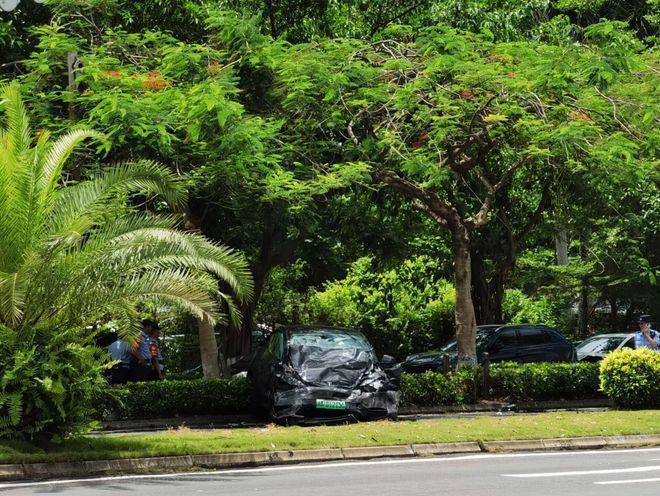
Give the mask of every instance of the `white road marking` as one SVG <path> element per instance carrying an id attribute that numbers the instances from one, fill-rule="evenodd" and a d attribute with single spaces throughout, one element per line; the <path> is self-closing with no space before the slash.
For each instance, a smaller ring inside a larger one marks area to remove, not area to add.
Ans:
<path id="1" fill-rule="evenodd" d="M 600 481 L 594 482 L 594 484 L 601 485 L 625 484 L 637 483 L 660 482 L 660 478 L 652 478 L 648 479 L 635 479 L 629 480 L 607 481 Z"/>
<path id="2" fill-rule="evenodd" d="M 602 474 L 623 473 L 645 472 L 648 471 L 660 470 L 660 465 L 653 466 L 648 466 L 636 467 L 621 469 L 605 469 L 595 470 L 573 471 L 538 473 L 510 474 L 501 474 L 505 477 L 526 478 L 554 477 L 588 475 Z"/>
<path id="3" fill-rule="evenodd" d="M 249 473 L 258 473 L 279 472 L 297 470 L 379 465 L 396 464 L 430 463 L 487 459 L 503 459 L 525 457 L 578 456 L 587 455 L 603 455 L 627 453 L 637 453 L 660 452 L 660 448 L 639 448 L 637 449 L 625 449 L 574 451 L 536 452 L 501 454 L 480 454 L 457 456 L 448 456 L 424 458 L 411 458 L 372 460 L 347 462 L 327 462 L 323 463 L 260 467 L 237 469 L 223 469 L 211 471 L 184 472 L 176 473 L 110 476 L 87 478 L 51 480 L 35 482 L 0 483 L 0 489 L 23 488 L 27 487 L 97 482 L 176 478 L 182 477 L 237 475 Z"/>

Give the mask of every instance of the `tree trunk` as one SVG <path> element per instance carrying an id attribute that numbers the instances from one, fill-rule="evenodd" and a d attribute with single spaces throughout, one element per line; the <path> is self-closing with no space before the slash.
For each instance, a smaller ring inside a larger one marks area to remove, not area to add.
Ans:
<path id="1" fill-rule="evenodd" d="M 201 359 L 204 378 L 216 378 L 220 377 L 219 357 L 218 352 L 218 346 L 215 334 L 215 328 L 207 318 L 198 321 L 199 341 Z"/>
<path id="2" fill-rule="evenodd" d="M 471 281 L 470 234 L 464 226 L 459 225 L 452 229 L 452 245 L 454 268 L 454 277 L 456 296 L 455 314 L 458 358 L 458 367 L 476 363 L 476 321 L 471 289 Z"/>
<path id="3" fill-rule="evenodd" d="M 569 262 L 568 257 L 568 236 L 565 228 L 561 228 L 556 235 L 555 241 L 556 253 L 557 265 L 563 266 L 567 266 Z"/>
<path id="4" fill-rule="evenodd" d="M 478 251 L 473 250 L 471 254 L 471 259 L 473 303 L 475 312 L 476 320 L 477 324 L 498 324 L 503 322 L 502 308 L 504 293 L 504 286 L 508 273 L 503 267 L 499 267 L 493 272 L 492 277 L 488 278 L 484 262 Z"/>
<path id="5" fill-rule="evenodd" d="M 589 280 L 586 276 L 581 278 L 581 285 L 579 294 L 578 323 L 578 338 L 583 339 L 588 336 L 589 316 Z M 582 260 L 586 262 L 587 258 L 587 253 L 586 236 L 582 236 L 580 244 L 580 255 Z"/>

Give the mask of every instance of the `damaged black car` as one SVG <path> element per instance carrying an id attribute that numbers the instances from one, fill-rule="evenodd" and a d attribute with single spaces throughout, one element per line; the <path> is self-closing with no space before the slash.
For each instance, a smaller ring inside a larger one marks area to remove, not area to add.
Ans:
<path id="1" fill-rule="evenodd" d="M 400 372 L 393 358 L 386 355 L 379 361 L 370 343 L 362 333 L 356 330 L 324 327 L 294 326 L 276 330 L 270 337 L 263 348 L 258 351 L 248 373 L 252 386 L 254 404 L 273 420 L 280 423 L 306 423 L 354 420 L 372 420 L 396 417 L 399 397 L 398 391 Z"/>

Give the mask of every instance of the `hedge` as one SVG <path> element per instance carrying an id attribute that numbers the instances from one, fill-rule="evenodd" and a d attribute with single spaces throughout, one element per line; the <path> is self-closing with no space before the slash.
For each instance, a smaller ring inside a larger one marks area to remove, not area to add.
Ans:
<path id="1" fill-rule="evenodd" d="M 570 400 L 598 398 L 603 396 L 599 389 L 599 366 L 595 363 L 530 363 L 526 364 L 505 363 L 492 366 L 490 373 L 490 388 L 489 397 L 499 399 L 506 399 L 512 401 L 537 401 Z"/>
<path id="2" fill-rule="evenodd" d="M 246 413 L 249 409 L 250 390 L 248 381 L 244 378 L 224 379 L 170 380 L 154 382 L 131 383 L 104 391 L 97 403 L 97 415 L 103 419 L 148 418 L 170 417 L 186 415 Z"/>
<path id="3" fill-rule="evenodd" d="M 647 349 L 622 350 L 611 353 L 603 361 L 600 366 L 601 388 L 616 405 L 625 408 L 660 408 L 660 353 Z"/>
<path id="4" fill-rule="evenodd" d="M 250 386 L 245 378 L 226 379 L 168 380 L 160 382 L 134 383 L 119 387 L 109 388 L 97 402 L 99 417 L 106 419 L 171 417 L 183 415 L 249 413 Z M 489 398 L 510 401 L 538 401 L 584 399 L 602 397 L 599 387 L 599 365 L 591 363 L 544 363 L 522 364 L 507 363 L 493 365 L 490 370 L 490 383 Z M 474 367 L 445 375 L 438 372 L 426 372 L 422 374 L 403 374 L 401 385 L 401 406 L 441 406 L 473 404 L 480 400 L 481 367 Z"/>
<path id="5" fill-rule="evenodd" d="M 477 367 L 473 369 L 466 369 L 446 375 L 438 372 L 429 371 L 419 374 L 403 374 L 401 384 L 401 406 L 429 406 L 475 404 L 477 397 L 477 382 L 480 376 L 480 372 Z"/>

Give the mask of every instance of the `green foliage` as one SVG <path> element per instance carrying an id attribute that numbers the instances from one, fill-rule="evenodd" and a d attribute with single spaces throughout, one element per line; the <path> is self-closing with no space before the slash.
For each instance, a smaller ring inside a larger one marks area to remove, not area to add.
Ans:
<path id="1" fill-rule="evenodd" d="M 543 296 L 531 297 L 519 290 L 515 289 L 507 289 L 505 293 L 503 304 L 503 316 L 504 322 L 511 323 L 542 323 L 554 327 L 559 327 L 561 324 L 561 320 L 557 310 L 550 299 Z"/>
<path id="2" fill-rule="evenodd" d="M 186 415 L 245 413 L 249 405 L 249 382 L 243 378 L 227 379 L 168 380 L 152 382 L 132 383 L 105 390 L 98 398 L 97 415 L 103 418 L 112 419 L 137 418 L 159 418 Z"/>
<path id="3" fill-rule="evenodd" d="M 587 399 L 600 397 L 599 388 L 599 375 L 598 364 L 588 363 L 533 363 L 520 365 L 512 363 L 505 363 L 491 366 L 490 383 L 490 396 L 515 401 L 527 400 L 532 401 L 565 400 Z"/>
<path id="4" fill-rule="evenodd" d="M 91 138 L 101 139 L 98 133 L 77 127 L 53 142 L 48 131 L 42 130 L 33 138 L 17 84 L 0 88 L 1 104 L 5 119 L 0 130 L 0 322 L 17 331 L 40 325 L 76 329 L 112 314 L 125 334 L 136 327 L 135 304 L 140 301 L 160 303 L 180 308 L 199 317 L 223 318 L 217 307 L 217 298 L 226 303 L 229 315 L 236 323 L 240 319 L 231 296 L 218 291 L 216 276 L 226 281 L 239 300 L 249 299 L 251 292 L 251 281 L 244 260 L 230 249 L 207 241 L 203 236 L 176 230 L 179 223 L 176 217 L 150 214 L 127 206 L 126 201 L 135 191 L 155 200 L 159 196 L 175 207 L 181 206 L 185 192 L 180 181 L 163 167 L 149 161 L 116 165 L 88 180 L 74 181 L 65 175 L 65 163 L 84 139 Z"/>
<path id="5" fill-rule="evenodd" d="M 101 351 L 89 345 L 90 336 L 76 331 L 51 328 L 31 328 L 17 332 L 0 325 L 0 434 L 0 439 L 23 439 L 33 441 L 56 441 L 86 430 L 90 425 L 95 409 L 95 394 L 107 384 L 102 373 L 105 367 Z"/>
<path id="6" fill-rule="evenodd" d="M 505 363 L 492 366 L 490 372 L 490 383 L 489 398 L 516 402 L 527 401 L 581 400 L 602 397 L 599 388 L 599 365 L 592 363 L 535 363 L 525 364 Z M 403 374 L 401 388 L 403 406 L 433 406 L 472 404 L 482 397 L 479 387 L 482 372 L 480 367 L 463 369 L 446 375 L 438 372 L 427 371 L 422 374 Z"/>
<path id="7" fill-rule="evenodd" d="M 438 263 L 428 257 L 420 256 L 413 259 L 405 261 L 395 268 L 379 271 L 371 258 L 362 258 L 352 265 L 346 278 L 342 280 L 328 283 L 321 292 L 312 295 L 309 305 L 310 321 L 356 328 L 362 330 L 379 353 L 390 354 L 402 359 L 409 354 L 438 347 L 453 335 L 453 320 L 455 297 L 453 286 L 442 278 Z"/>
<path id="8" fill-rule="evenodd" d="M 638 350 L 618 350 L 608 355 L 600 365 L 600 385 L 605 394 L 619 406 L 626 408 L 660 408 L 660 383 L 658 379 L 660 375 L 660 353 L 647 349 Z"/>
<path id="9" fill-rule="evenodd" d="M 419 374 L 403 374 L 401 385 L 401 406 L 430 406 L 476 404 L 478 379 L 478 370 L 467 367 L 456 372 L 445 375 L 440 373 L 429 371 Z"/>

